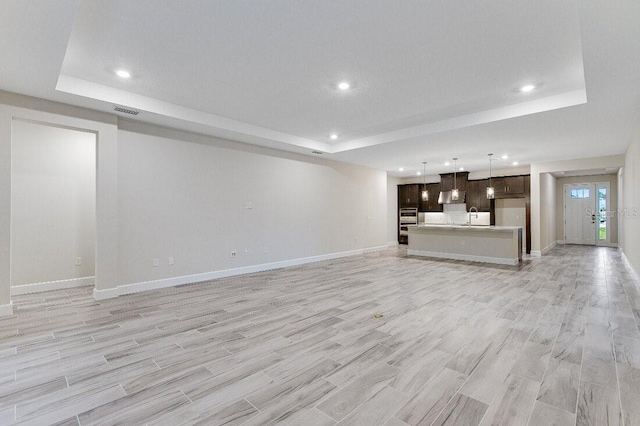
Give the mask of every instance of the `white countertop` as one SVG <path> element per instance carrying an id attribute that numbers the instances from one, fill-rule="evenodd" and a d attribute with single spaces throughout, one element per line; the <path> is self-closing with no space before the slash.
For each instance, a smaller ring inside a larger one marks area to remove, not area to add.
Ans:
<path id="1" fill-rule="evenodd" d="M 441 229 L 445 230 L 468 231 L 486 231 L 490 232 L 503 231 L 516 231 L 522 229 L 522 227 L 516 226 L 497 226 L 475 225 L 468 225 L 446 224 L 419 224 L 417 225 L 412 225 L 408 226 L 408 230 L 423 230 Z"/>

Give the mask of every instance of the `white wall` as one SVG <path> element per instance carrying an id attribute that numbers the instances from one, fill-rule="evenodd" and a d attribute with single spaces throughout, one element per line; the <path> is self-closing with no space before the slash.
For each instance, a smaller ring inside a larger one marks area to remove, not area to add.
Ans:
<path id="1" fill-rule="evenodd" d="M 13 314 L 13 310 L 11 306 L 10 271 L 10 249 L 11 243 L 10 239 L 11 189 L 11 126 L 12 116 L 0 108 L 0 317 Z"/>
<path id="2" fill-rule="evenodd" d="M 12 125 L 11 272 L 11 285 L 15 286 L 95 276 L 95 189 L 96 145 L 95 134 L 15 120 Z M 77 258 L 81 258 L 81 265 L 75 265 Z"/>
<path id="3" fill-rule="evenodd" d="M 542 208 L 540 216 L 540 233 L 541 249 L 543 253 L 550 248 L 556 240 L 556 212 L 558 207 L 556 204 L 556 178 L 547 172 L 540 175 L 540 196 Z"/>
<path id="4" fill-rule="evenodd" d="M 95 283 L 94 296 L 98 290 L 107 290 L 109 297 L 115 294 L 107 289 L 117 287 L 117 229 L 117 116 L 87 109 L 6 92 L 0 90 L 0 315 L 11 315 L 13 311 L 10 302 L 10 296 L 16 289 L 22 291 L 26 286 L 10 287 L 11 265 L 10 257 L 11 201 L 11 168 L 12 124 L 14 120 L 48 123 L 57 127 L 72 129 L 82 129 L 95 134 L 97 139 L 96 196 L 96 230 Z"/>
<path id="5" fill-rule="evenodd" d="M 360 252 L 368 248 L 385 248 L 389 226 L 386 172 L 332 161 L 325 159 L 191 134 L 154 126 L 119 121 L 115 116 L 81 108 L 0 91 L 0 173 L 0 315 L 11 315 L 10 296 L 11 127 L 14 119 L 47 123 L 60 127 L 88 130 L 97 134 L 95 298 L 104 298 L 152 287 L 156 284 L 165 285 L 264 269 Z M 124 284 L 141 283 L 142 286 L 121 288 Z M 160 259 L 160 266 L 152 267 L 152 258 Z M 167 265 L 168 256 L 174 257 L 176 265 Z M 237 257 L 232 259 L 229 255 L 232 250 L 237 251 Z M 246 202 L 252 203 L 252 209 L 244 209 Z"/>
<path id="6" fill-rule="evenodd" d="M 577 176 L 558 178 L 556 181 L 556 212 L 556 240 L 560 241 L 564 239 L 564 184 L 584 183 L 610 182 L 609 202 L 608 211 L 615 212 L 618 207 L 618 180 L 617 175 L 588 175 L 586 176 Z M 610 240 L 612 244 L 618 244 L 618 223 L 617 214 L 610 217 Z"/>
<path id="7" fill-rule="evenodd" d="M 398 185 L 402 183 L 402 179 L 391 176 L 387 176 L 387 216 L 388 220 L 387 225 L 387 240 L 388 244 L 397 243 L 398 239 Z"/>
<path id="8" fill-rule="evenodd" d="M 622 186 L 622 196 L 619 205 L 622 213 L 619 218 L 620 230 L 619 239 L 619 243 L 624 253 L 637 272 L 640 273 L 640 180 L 640 132 L 638 132 L 630 144 L 626 152 L 625 159 L 625 164 L 621 174 Z"/>
<path id="9" fill-rule="evenodd" d="M 119 283 L 123 285 L 310 257 L 386 245 L 388 232 L 387 172 L 240 144 L 129 122 L 120 122 L 118 131 Z M 152 267 L 153 258 L 159 259 L 160 267 Z M 175 265 L 168 265 L 168 257 L 174 257 Z M 237 251 L 237 257 L 231 258 L 231 251 Z"/>

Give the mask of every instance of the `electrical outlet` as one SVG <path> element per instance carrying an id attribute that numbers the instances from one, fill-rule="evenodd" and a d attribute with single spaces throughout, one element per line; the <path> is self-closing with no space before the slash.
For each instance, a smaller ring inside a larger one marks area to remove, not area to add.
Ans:
<path id="1" fill-rule="evenodd" d="M 174 257 L 172 256 L 171 255 L 168 259 L 168 265 L 174 265 L 175 261 L 174 262 Z"/>
<path id="2" fill-rule="evenodd" d="M 81 257 L 77 257 L 75 263 L 76 266 L 78 266 L 82 265 L 82 259 Z"/>
<path id="3" fill-rule="evenodd" d="M 230 257 L 235 258 L 237 256 L 237 252 L 235 251 L 231 251 L 230 256 Z"/>
<path id="4" fill-rule="evenodd" d="M 250 255 L 250 251 L 249 249 L 245 249 L 244 252 L 244 256 L 247 257 Z"/>
<path id="5" fill-rule="evenodd" d="M 268 247 L 264 247 L 263 249 L 263 253 L 266 254 L 270 253 L 269 252 L 269 248 Z"/>
<path id="6" fill-rule="evenodd" d="M 253 207 L 252 202 L 248 201 L 246 201 L 245 204 L 245 209 L 252 209 Z"/>
<path id="7" fill-rule="evenodd" d="M 355 241 L 356 244 L 357 242 L 358 244 L 359 240 L 356 236 Z"/>
<path id="8" fill-rule="evenodd" d="M 152 261 L 152 266 L 154 267 L 158 267 L 160 266 L 160 262 L 158 258 L 153 258 Z"/>

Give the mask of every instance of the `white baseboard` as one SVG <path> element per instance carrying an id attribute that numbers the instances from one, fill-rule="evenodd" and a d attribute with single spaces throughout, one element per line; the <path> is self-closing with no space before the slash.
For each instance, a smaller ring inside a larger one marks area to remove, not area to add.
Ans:
<path id="1" fill-rule="evenodd" d="M 596 246 L 601 247 L 610 247 L 615 248 L 620 247 L 615 243 L 596 243 Z"/>
<path id="2" fill-rule="evenodd" d="M 102 300 L 119 296 L 180 285 L 189 284 L 216 279 L 276 269 L 310 263 L 358 255 L 386 250 L 388 247 L 386 245 L 341 252 L 289 260 L 216 271 L 143 282 L 121 285 L 115 288 L 102 290 L 94 289 L 93 296 L 95 300 Z"/>
<path id="3" fill-rule="evenodd" d="M 387 247 L 395 247 L 399 245 L 398 241 L 391 241 L 387 242 Z"/>
<path id="4" fill-rule="evenodd" d="M 464 254 L 448 253 L 436 252 L 408 249 L 406 254 L 411 255 L 441 258 L 459 260 L 471 261 L 487 263 L 491 263 L 509 265 L 516 265 L 520 262 L 518 258 L 512 259 L 482 256 L 468 255 Z"/>
<path id="5" fill-rule="evenodd" d="M 636 270 L 633 265 L 629 260 L 621 247 L 618 245 L 617 247 L 621 254 L 621 256 L 623 260 L 633 274 L 636 281 L 640 281 L 640 274 Z"/>
<path id="6" fill-rule="evenodd" d="M 563 240 L 557 240 L 556 243 L 556 245 L 565 245 L 565 241 Z"/>
<path id="7" fill-rule="evenodd" d="M 73 279 L 45 282 L 11 287 L 11 295 L 19 295 L 54 290 L 94 285 L 95 281 L 95 276 L 87 277 Z"/>
<path id="8" fill-rule="evenodd" d="M 0 305 L 0 317 L 8 316 L 12 316 L 13 314 L 13 303 L 12 301 L 8 304 Z"/>
<path id="9" fill-rule="evenodd" d="M 555 247 L 557 243 L 557 241 L 554 241 L 546 247 L 541 251 L 541 255 L 543 255 Z"/>
<path id="10" fill-rule="evenodd" d="M 542 252 L 538 250 L 531 250 L 530 256 L 533 257 L 542 257 Z"/>
<path id="11" fill-rule="evenodd" d="M 113 298 L 118 297 L 119 293 L 119 291 L 118 287 L 114 288 L 101 290 L 94 288 L 93 293 L 93 298 L 96 300 L 101 300 Z"/>

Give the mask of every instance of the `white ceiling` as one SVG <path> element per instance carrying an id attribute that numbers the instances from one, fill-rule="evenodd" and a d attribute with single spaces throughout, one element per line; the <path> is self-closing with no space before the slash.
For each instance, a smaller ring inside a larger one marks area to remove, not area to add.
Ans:
<path id="1" fill-rule="evenodd" d="M 640 64 L 640 2 L 629 0 L 606 2 L 599 0 L 499 0 L 480 2 L 361 0 L 331 2 L 275 0 L 159 1 L 0 0 L 3 13 L 0 17 L 0 89 L 106 111 L 118 104 L 143 111 L 134 119 L 309 155 L 312 149 L 324 152 L 328 158 L 387 170 L 400 177 L 422 170 L 422 161 L 428 161 L 429 174 L 452 171 L 442 163 L 455 155 L 467 170 L 487 169 L 487 153 L 508 154 L 520 164 L 623 153 L 640 116 L 640 91 L 636 82 Z M 120 67 L 129 70 L 133 77 L 124 81 L 114 74 Z M 537 85 L 533 92 L 520 93 L 518 87 L 530 83 Z M 335 86 L 342 81 L 350 81 L 352 88 L 344 93 Z M 328 137 L 333 132 L 340 136 L 334 142 Z"/>

